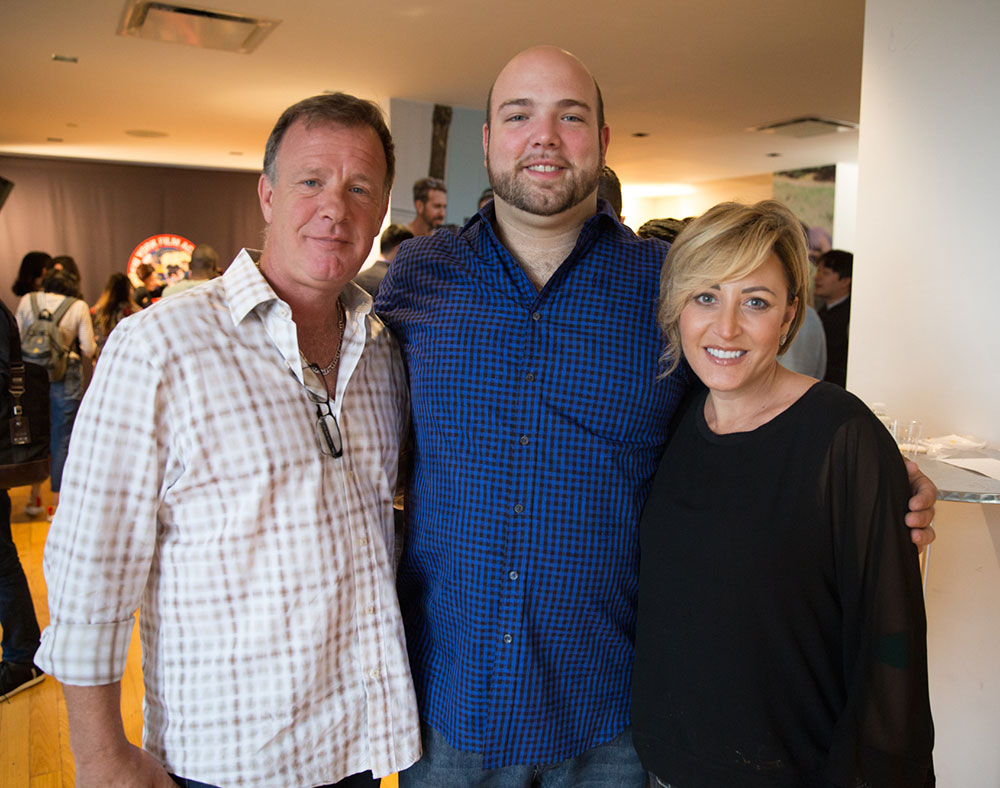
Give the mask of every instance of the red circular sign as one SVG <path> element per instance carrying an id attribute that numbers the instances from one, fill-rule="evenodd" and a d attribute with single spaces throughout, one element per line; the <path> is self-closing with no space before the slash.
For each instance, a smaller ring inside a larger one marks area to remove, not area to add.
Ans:
<path id="1" fill-rule="evenodd" d="M 186 278 L 191 257 L 195 244 L 186 238 L 176 235 L 162 234 L 149 237 L 140 243 L 133 251 L 128 262 L 127 274 L 135 287 L 143 285 L 136 272 L 139 265 L 145 263 L 152 265 L 160 285 L 168 285 Z"/>

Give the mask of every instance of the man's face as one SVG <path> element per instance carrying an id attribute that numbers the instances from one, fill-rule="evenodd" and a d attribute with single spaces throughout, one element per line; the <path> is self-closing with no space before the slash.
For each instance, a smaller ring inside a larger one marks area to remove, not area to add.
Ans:
<path id="1" fill-rule="evenodd" d="M 834 270 L 820 263 L 817 267 L 815 277 L 815 294 L 829 301 L 842 298 L 850 293 L 850 277 L 841 278 Z"/>
<path id="2" fill-rule="evenodd" d="M 315 124 L 308 128 L 301 119 L 288 128 L 277 152 L 275 184 L 262 174 L 258 189 L 262 211 L 269 228 L 261 269 L 280 293 L 289 289 L 337 291 L 356 274 L 369 252 L 387 209 L 388 199 L 384 192 L 386 162 L 382 145 L 375 131 L 367 126 L 342 126 L 330 123 Z"/>
<path id="3" fill-rule="evenodd" d="M 447 203 L 447 194 L 439 190 L 429 190 L 427 200 L 425 201 L 419 200 L 415 201 L 415 206 L 417 214 L 421 217 L 426 224 L 433 229 L 440 227 L 444 222 L 446 217 Z"/>
<path id="4" fill-rule="evenodd" d="M 484 127 L 484 149 L 489 177 L 495 197 L 522 211 L 541 216 L 557 215 L 581 203 L 595 192 L 602 169 L 609 136 L 607 127 L 597 128 L 597 91 L 592 77 L 574 57 L 553 48 L 539 48 L 520 53 L 504 69 L 493 86 L 490 127 Z"/>

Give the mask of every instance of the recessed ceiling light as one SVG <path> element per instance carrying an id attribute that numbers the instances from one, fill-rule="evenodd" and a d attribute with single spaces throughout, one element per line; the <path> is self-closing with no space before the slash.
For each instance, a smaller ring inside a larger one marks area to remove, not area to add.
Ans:
<path id="1" fill-rule="evenodd" d="M 78 128 L 78 124 L 74 123 L 68 123 L 65 125 L 69 128 Z"/>
<path id="2" fill-rule="evenodd" d="M 126 130 L 125 133 L 130 136 L 141 138 L 161 138 L 169 136 L 166 132 L 152 130 L 134 129 L 132 130 Z"/>
<path id="3" fill-rule="evenodd" d="M 776 152 L 770 152 L 765 155 L 768 157 L 780 157 L 782 153 Z"/>
<path id="4" fill-rule="evenodd" d="M 75 64 L 78 63 L 78 58 L 75 56 L 62 55 L 53 53 L 51 59 L 56 62 L 69 63 Z"/>
<path id="5" fill-rule="evenodd" d="M 234 156 L 242 156 L 244 152 L 240 151 L 231 151 L 230 150 L 229 155 Z"/>
<path id="6" fill-rule="evenodd" d="M 53 137 L 47 137 L 46 140 L 48 142 L 59 143 L 63 142 L 63 138 Z"/>
<path id="7" fill-rule="evenodd" d="M 650 136 L 648 132 L 633 132 L 631 136 L 638 138 L 642 138 Z"/>

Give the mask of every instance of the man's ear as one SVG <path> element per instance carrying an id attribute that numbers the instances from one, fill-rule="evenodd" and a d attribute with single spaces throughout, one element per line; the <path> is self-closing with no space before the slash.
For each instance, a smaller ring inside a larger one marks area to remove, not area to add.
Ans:
<path id="1" fill-rule="evenodd" d="M 258 195 L 261 209 L 264 219 L 267 224 L 271 224 L 273 211 L 272 206 L 273 188 L 267 175 L 262 173 L 259 179 L 258 186 Z"/>

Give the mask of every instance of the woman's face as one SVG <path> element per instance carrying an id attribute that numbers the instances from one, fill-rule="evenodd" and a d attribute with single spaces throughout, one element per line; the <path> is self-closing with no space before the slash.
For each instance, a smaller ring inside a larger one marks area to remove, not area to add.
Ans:
<path id="1" fill-rule="evenodd" d="M 683 308 L 679 322 L 683 354 L 697 375 L 711 390 L 739 393 L 753 390 L 769 377 L 775 366 L 780 337 L 787 332 L 795 313 L 795 303 L 788 304 L 788 288 L 782 262 L 773 252 L 761 266 L 742 279 L 712 286 L 696 293 Z"/>

